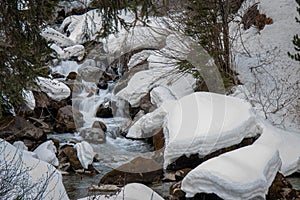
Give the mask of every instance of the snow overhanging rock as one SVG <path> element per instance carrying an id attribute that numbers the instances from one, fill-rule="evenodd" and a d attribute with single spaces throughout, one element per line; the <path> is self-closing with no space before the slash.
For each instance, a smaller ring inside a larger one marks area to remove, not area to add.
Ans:
<path id="1" fill-rule="evenodd" d="M 277 149 L 267 147 L 263 145 L 256 144 L 241 148 L 231 152 L 220 155 L 203 163 L 193 170 L 183 179 L 181 189 L 186 192 L 186 197 L 192 197 L 198 193 L 214 193 L 224 199 L 234 199 L 238 200 L 251 199 L 264 199 L 269 187 L 272 183 L 281 165 L 281 161 Z"/>
<path id="2" fill-rule="evenodd" d="M 197 154 L 200 156 L 204 156 L 217 150 L 237 144 L 247 137 L 253 137 L 260 133 L 260 128 L 256 122 L 251 106 L 247 103 L 240 99 L 228 96 L 213 93 L 203 92 L 197 92 L 182 98 L 176 102 L 176 103 L 168 113 L 165 119 L 164 128 L 165 139 L 166 145 L 164 155 L 164 169 L 182 155 L 188 156 L 193 154 Z"/>

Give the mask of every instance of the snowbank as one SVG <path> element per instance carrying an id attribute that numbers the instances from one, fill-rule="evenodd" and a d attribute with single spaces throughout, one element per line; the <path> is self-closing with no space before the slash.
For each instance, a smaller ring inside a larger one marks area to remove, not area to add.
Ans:
<path id="1" fill-rule="evenodd" d="M 239 143 L 246 137 L 251 137 L 256 135 L 260 132 L 250 105 L 240 99 L 228 96 L 205 92 L 197 92 L 182 98 L 175 104 L 166 117 L 164 127 L 166 146 L 164 154 L 164 169 L 182 155 L 186 155 L 199 154 L 199 156 L 204 156 L 217 150 L 222 148 L 231 146 Z"/>
<path id="2" fill-rule="evenodd" d="M 11 187 L 11 189 L 1 197 L 8 200 L 17 198 L 17 195 L 21 195 L 25 199 L 34 199 L 34 198 L 50 200 L 55 199 L 68 199 L 65 189 L 62 182 L 62 177 L 60 173 L 51 165 L 43 161 L 34 158 L 28 154 L 24 154 L 13 146 L 0 138 L 0 185 L 8 187 Z M 5 182 L 9 175 L 9 183 Z M 1 192 L 1 186 L 0 189 Z"/>
<path id="3" fill-rule="evenodd" d="M 56 156 L 57 149 L 56 148 L 54 145 L 53 141 L 49 140 L 51 141 L 47 141 L 38 146 L 34 151 L 38 157 L 38 159 L 42 160 L 46 162 L 55 166 L 58 166 L 59 164 L 58 158 Z"/>
<path id="4" fill-rule="evenodd" d="M 92 164 L 95 154 L 95 153 L 92 146 L 88 143 L 88 142 L 84 141 L 80 143 L 77 143 L 74 147 L 77 151 L 77 155 L 80 162 L 85 169 L 88 169 L 88 167 L 91 163 Z"/>
<path id="5" fill-rule="evenodd" d="M 164 199 L 160 196 L 150 188 L 142 184 L 136 183 L 133 183 L 125 185 L 117 195 L 107 196 L 109 195 L 103 195 L 88 197 L 80 199 L 78 200 L 88 200 L 92 198 L 94 198 L 100 200 L 146 200 L 162 200 Z"/>
<path id="6" fill-rule="evenodd" d="M 71 93 L 71 91 L 69 87 L 63 83 L 59 81 L 55 80 L 47 79 L 49 78 L 38 77 L 38 81 L 37 83 L 40 87 L 41 91 L 45 92 L 50 98 L 56 101 L 60 101 L 69 97 Z"/>
<path id="7" fill-rule="evenodd" d="M 186 192 L 186 197 L 192 197 L 196 194 L 201 192 L 208 193 L 214 193 L 224 199 L 234 199 L 238 200 L 251 199 L 264 199 L 269 187 L 272 183 L 281 165 L 281 161 L 277 150 L 273 148 L 269 148 L 263 145 L 256 144 L 239 149 L 222 155 L 209 160 L 203 163 L 193 170 L 183 179 L 181 189 Z"/>

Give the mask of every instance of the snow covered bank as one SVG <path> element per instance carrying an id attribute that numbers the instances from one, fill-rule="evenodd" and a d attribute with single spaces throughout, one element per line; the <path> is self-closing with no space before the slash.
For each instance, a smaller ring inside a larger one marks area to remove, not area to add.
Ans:
<path id="1" fill-rule="evenodd" d="M 65 189 L 62 182 L 62 177 L 60 173 L 51 165 L 45 162 L 32 157 L 30 154 L 24 153 L 13 146 L 4 140 L 0 139 L 0 186 L 1 184 L 0 190 L 2 194 L 1 199 L 16 199 L 17 197 L 21 197 L 25 199 L 36 199 L 34 198 L 50 200 L 55 199 L 68 199 Z M 10 189 L 6 192 L 2 189 Z M 5 181 L 9 177 L 9 182 Z"/>
<path id="2" fill-rule="evenodd" d="M 78 200 L 84 200 L 95 199 L 93 198 L 100 200 L 162 200 L 164 199 L 160 196 L 158 194 L 148 187 L 142 184 L 136 183 L 130 183 L 132 184 L 128 184 L 122 188 L 120 192 L 116 195 L 109 196 L 105 195 L 93 196 L 80 199 Z"/>
<path id="3" fill-rule="evenodd" d="M 254 136 L 260 133 L 260 131 L 255 119 L 255 115 L 252 113 L 252 109 L 250 105 L 240 99 L 218 94 L 203 92 L 197 92 L 182 98 L 176 102 L 176 103 L 168 113 L 165 120 L 164 129 L 166 146 L 164 154 L 164 169 L 182 155 L 188 156 L 194 154 L 199 154 L 199 156 L 204 156 L 217 150 L 222 148 L 231 146 L 240 143 L 244 138 Z"/>
<path id="4" fill-rule="evenodd" d="M 224 199 L 234 199 L 238 200 L 251 199 L 265 199 L 268 189 L 277 173 L 281 165 L 281 161 L 277 149 L 269 148 L 263 145 L 257 144 L 245 147 L 222 155 L 209 160 L 203 163 L 189 173 L 182 181 L 182 190 L 186 192 L 186 197 L 192 197 L 196 194 L 201 192 L 208 193 L 214 193 Z"/>

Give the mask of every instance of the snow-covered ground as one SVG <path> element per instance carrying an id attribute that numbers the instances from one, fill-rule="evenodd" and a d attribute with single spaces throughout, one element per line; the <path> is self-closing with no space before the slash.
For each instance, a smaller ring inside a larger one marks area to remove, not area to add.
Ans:
<path id="1" fill-rule="evenodd" d="M 269 121 L 278 126 L 288 129 L 299 130 L 300 126 L 300 119 L 299 115 L 300 109 L 299 105 L 300 87 L 300 72 L 299 63 L 289 58 L 287 52 L 294 53 L 294 47 L 292 41 L 294 35 L 300 32 L 300 27 L 294 18 L 298 15 L 296 9 L 297 5 L 295 0 L 288 1 L 280 0 L 257 0 L 254 2 L 259 2 L 259 7 L 260 13 L 266 14 L 266 16 L 272 18 L 273 23 L 265 26 L 263 30 L 259 31 L 256 26 L 244 31 L 242 26 L 240 29 L 242 38 L 237 38 L 233 44 L 233 54 L 236 64 L 236 69 L 239 74 L 239 78 L 245 87 L 240 87 L 241 96 L 250 102 L 262 116 L 267 117 Z M 253 5 L 254 1 L 247 0 L 243 5 L 244 10 L 249 6 Z M 236 24 L 231 27 L 232 34 L 236 34 Z"/>

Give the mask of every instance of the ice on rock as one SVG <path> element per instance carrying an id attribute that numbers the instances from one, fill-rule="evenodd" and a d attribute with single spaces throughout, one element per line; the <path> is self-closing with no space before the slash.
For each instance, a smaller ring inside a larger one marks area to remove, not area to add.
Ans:
<path id="1" fill-rule="evenodd" d="M 212 93 L 203 92 L 197 92 L 186 96 L 177 101 L 166 117 L 164 125 L 164 130 L 166 145 L 164 156 L 164 169 L 182 155 L 188 156 L 193 154 L 197 154 L 200 156 L 204 156 L 222 148 L 231 146 L 240 143 L 244 138 L 254 136 L 260 133 L 259 127 L 256 122 L 255 117 L 252 111 L 251 105 L 238 98 Z"/>
<path id="2" fill-rule="evenodd" d="M 38 159 L 42 160 L 46 162 L 55 166 L 58 166 L 59 164 L 58 158 L 56 156 L 57 149 L 56 148 L 54 145 L 53 141 L 49 140 L 51 141 L 47 141 L 38 146 L 34 151 L 35 154 L 37 155 Z"/>
<path id="3" fill-rule="evenodd" d="M 80 162 L 85 169 L 88 169 L 88 167 L 91 163 L 92 164 L 95 154 L 95 153 L 92 146 L 88 143 L 88 142 L 84 141 L 80 143 L 78 143 L 74 146 L 77 151 L 77 155 Z"/>
<path id="4" fill-rule="evenodd" d="M 37 83 L 40 87 L 41 91 L 45 92 L 51 99 L 56 101 L 60 101 L 69 97 L 71 93 L 71 91 L 69 87 L 63 83 L 59 81 L 46 78 L 42 77 L 38 77 L 38 79 Z"/>
<path id="5" fill-rule="evenodd" d="M 270 148 L 264 145 L 257 144 L 241 148 L 221 155 L 211 159 L 201 164 L 193 170 L 183 179 L 181 189 L 186 192 L 186 197 L 192 197 L 198 193 L 214 193 L 224 199 L 234 199 L 238 200 L 251 199 L 264 199 L 269 187 L 272 183 L 281 165 L 281 161 L 277 150 L 273 148 Z"/>
<path id="6" fill-rule="evenodd" d="M 108 196 L 106 195 L 100 195 L 92 197 L 96 199 L 103 200 L 163 200 L 163 198 L 150 188 L 142 184 L 138 183 L 132 183 L 125 185 L 117 195 Z M 78 200 L 87 200 L 91 198 L 91 197 L 86 197 Z"/>
<path id="7" fill-rule="evenodd" d="M 9 169 L 12 175 L 14 170 L 14 177 L 10 177 L 10 182 L 13 186 L 9 192 L 1 197 L 8 200 L 16 199 L 20 194 L 25 199 L 34 199 L 37 197 L 47 200 L 58 199 L 64 200 L 68 199 L 68 197 L 62 182 L 62 177 L 61 173 L 56 170 L 53 166 L 41 160 L 34 158 L 30 155 L 23 152 L 17 149 L 12 145 L 5 141 L 0 138 L 0 163 L 0 181 L 5 180 L 5 175 L 7 174 L 1 172 L 8 172 Z"/>

